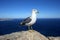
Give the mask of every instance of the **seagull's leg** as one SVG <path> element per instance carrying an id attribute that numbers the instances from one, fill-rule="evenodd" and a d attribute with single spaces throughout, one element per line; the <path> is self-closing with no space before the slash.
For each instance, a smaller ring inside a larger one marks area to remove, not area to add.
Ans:
<path id="1" fill-rule="evenodd" d="M 28 26 L 28 30 L 30 30 L 30 26 Z"/>
<path id="2" fill-rule="evenodd" d="M 31 30 L 33 30 L 32 26 L 31 25 Z"/>

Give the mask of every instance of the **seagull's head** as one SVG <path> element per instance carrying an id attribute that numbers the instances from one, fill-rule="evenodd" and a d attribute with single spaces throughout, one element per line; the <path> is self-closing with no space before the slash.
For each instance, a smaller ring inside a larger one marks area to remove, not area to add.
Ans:
<path id="1" fill-rule="evenodd" d="M 32 13 L 35 13 L 36 14 L 40 12 L 36 9 L 32 9 Z"/>

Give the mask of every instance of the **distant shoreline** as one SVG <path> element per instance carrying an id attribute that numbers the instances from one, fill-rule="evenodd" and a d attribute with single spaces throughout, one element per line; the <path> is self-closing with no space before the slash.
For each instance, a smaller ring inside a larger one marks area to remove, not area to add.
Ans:
<path id="1" fill-rule="evenodd" d="M 12 20 L 17 19 L 26 19 L 24 18 L 0 18 L 0 21 Z M 39 19 L 60 19 L 60 18 L 36 18 Z"/>
<path id="2" fill-rule="evenodd" d="M 8 18 L 0 18 L 0 21 L 12 20 L 14 19 Z"/>

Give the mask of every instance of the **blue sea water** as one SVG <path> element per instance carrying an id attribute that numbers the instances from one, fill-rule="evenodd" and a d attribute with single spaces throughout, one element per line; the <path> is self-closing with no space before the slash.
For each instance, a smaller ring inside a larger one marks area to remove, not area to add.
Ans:
<path id="1" fill-rule="evenodd" d="M 37 31 L 46 36 L 60 36 L 60 19 L 37 19 L 36 23 L 33 25 L 33 29 Z M 27 26 L 21 26 L 19 23 L 24 19 L 15 19 L 13 20 L 1 21 L 0 22 L 0 35 L 10 34 L 11 33 L 20 31 L 27 30 L 28 30 Z"/>

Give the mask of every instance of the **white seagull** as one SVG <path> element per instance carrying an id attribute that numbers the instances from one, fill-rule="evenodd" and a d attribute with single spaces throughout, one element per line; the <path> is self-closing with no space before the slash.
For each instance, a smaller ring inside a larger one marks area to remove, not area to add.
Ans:
<path id="1" fill-rule="evenodd" d="M 32 9 L 32 15 L 21 22 L 20 25 L 24 25 L 28 26 L 28 29 L 32 29 L 32 25 L 36 22 L 37 16 L 36 18 L 37 15 L 35 14 L 39 13 L 37 9 Z"/>

